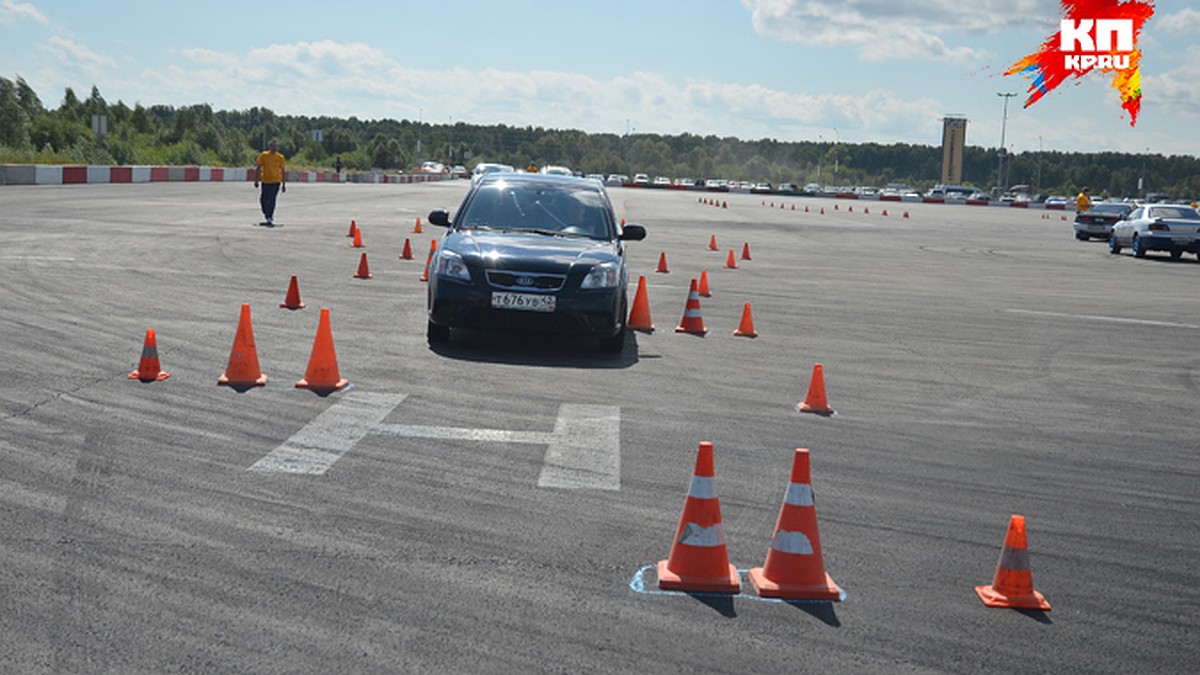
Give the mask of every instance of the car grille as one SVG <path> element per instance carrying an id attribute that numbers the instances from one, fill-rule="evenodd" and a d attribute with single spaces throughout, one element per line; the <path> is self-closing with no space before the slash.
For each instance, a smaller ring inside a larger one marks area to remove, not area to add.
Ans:
<path id="1" fill-rule="evenodd" d="M 566 280 L 566 275 L 559 274 L 534 273 L 504 270 L 486 270 L 487 281 L 491 286 L 508 290 L 545 291 L 551 292 L 561 290 Z"/>

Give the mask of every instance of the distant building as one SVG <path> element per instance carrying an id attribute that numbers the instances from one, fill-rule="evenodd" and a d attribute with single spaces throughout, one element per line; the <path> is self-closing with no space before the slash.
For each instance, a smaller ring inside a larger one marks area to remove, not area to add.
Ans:
<path id="1" fill-rule="evenodd" d="M 948 115 L 943 118 L 943 155 L 941 179 L 941 183 L 945 185 L 962 185 L 962 167 L 965 144 L 966 129 L 968 120 L 964 116 Z"/>

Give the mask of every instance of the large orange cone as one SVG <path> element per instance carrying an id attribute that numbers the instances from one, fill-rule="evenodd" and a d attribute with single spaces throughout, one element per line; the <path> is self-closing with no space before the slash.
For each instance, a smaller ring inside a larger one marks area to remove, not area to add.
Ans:
<path id="1" fill-rule="evenodd" d="M 806 397 L 804 401 L 796 405 L 797 411 L 825 415 L 831 415 L 835 412 L 828 404 L 826 397 L 822 365 L 818 362 L 814 367 L 812 377 Z"/>
<path id="2" fill-rule="evenodd" d="M 841 591 L 825 570 L 819 536 L 813 491 L 811 484 L 810 454 L 808 449 L 796 449 L 790 482 L 787 488 L 763 567 L 750 568 L 748 577 L 760 596 L 774 598 L 836 601 L 841 599 Z"/>
<path id="3" fill-rule="evenodd" d="M 412 250 L 410 240 L 406 238 L 402 252 L 399 259 L 412 260 L 414 256 Z"/>
<path id="4" fill-rule="evenodd" d="M 428 282 L 429 276 L 429 271 L 433 255 L 436 253 L 437 247 L 437 239 L 432 240 L 430 249 L 424 269 L 419 281 L 424 282 Z"/>
<path id="5" fill-rule="evenodd" d="M 367 255 L 364 251 L 361 256 L 357 272 L 354 276 L 354 278 L 365 279 L 371 279 L 373 275 L 370 272 L 368 262 Z"/>
<path id="6" fill-rule="evenodd" d="M 657 267 L 655 271 L 657 273 L 669 273 L 666 259 L 665 252 L 661 252 Z"/>
<path id="7" fill-rule="evenodd" d="M 697 280 L 693 278 L 691 281 L 689 293 L 685 306 L 685 311 L 680 324 L 675 330 L 678 333 L 687 333 L 700 335 L 704 335 L 708 332 L 704 325 L 700 310 L 700 304 L 698 291 Z"/>
<path id="8" fill-rule="evenodd" d="M 225 372 L 218 378 L 218 384 L 243 389 L 266 385 L 268 378 L 260 369 L 251 320 L 250 304 L 243 304 L 237 329 Z"/>
<path id="9" fill-rule="evenodd" d="M 734 250 L 730 248 L 729 252 L 725 267 L 729 269 L 735 269 L 738 267 L 735 256 Z"/>
<path id="10" fill-rule="evenodd" d="M 145 382 L 163 381 L 169 377 L 171 373 L 161 370 L 158 356 L 155 329 L 148 328 L 145 335 L 144 344 L 138 368 L 128 375 L 128 379 L 135 379 Z"/>
<path id="11" fill-rule="evenodd" d="M 361 228 L 356 228 L 354 232 L 352 244 L 351 246 L 355 248 L 362 248 L 364 247 L 361 234 Z"/>
<path id="12" fill-rule="evenodd" d="M 349 384 L 347 380 L 340 377 L 330 324 L 330 310 L 322 307 L 317 332 L 304 379 L 295 384 L 295 388 L 306 388 L 323 395 L 340 389 Z"/>
<path id="13" fill-rule="evenodd" d="M 1028 551 L 1024 517 L 1020 515 L 1012 515 L 993 581 L 990 586 L 977 586 L 975 590 L 984 604 L 990 607 L 1048 610 L 1052 608 L 1042 595 L 1034 589 Z"/>
<path id="14" fill-rule="evenodd" d="M 413 232 L 413 233 L 418 234 L 423 233 L 421 222 L 421 218 L 417 216 Z"/>
<path id="15" fill-rule="evenodd" d="M 307 306 L 300 301 L 300 296 L 298 288 L 298 281 L 297 276 L 292 275 L 290 280 L 289 285 L 284 302 L 279 307 L 293 310 L 298 309 L 302 309 Z"/>
<path id="16" fill-rule="evenodd" d="M 745 303 L 739 327 L 732 333 L 736 336 L 741 336 L 753 338 L 757 336 L 753 323 L 751 308 L 751 303 Z"/>
<path id="17" fill-rule="evenodd" d="M 742 260 L 751 260 L 750 250 L 748 242 L 744 242 L 744 245 L 741 257 Z"/>
<path id="18" fill-rule="evenodd" d="M 668 559 L 660 561 L 656 567 L 660 589 L 701 592 L 736 593 L 740 592 L 740 581 L 736 568 L 729 563 L 726 541 L 714 476 L 713 446 L 711 442 L 700 442 L 694 472 Z"/>
<path id="19" fill-rule="evenodd" d="M 655 327 L 652 322 L 648 302 L 647 285 L 645 275 L 640 275 L 635 298 L 627 324 L 630 329 L 650 333 L 654 331 Z"/>
<path id="20" fill-rule="evenodd" d="M 352 238 L 357 230 L 356 221 L 352 219 L 350 225 L 349 230 L 346 236 Z"/>
<path id="21" fill-rule="evenodd" d="M 708 278 L 706 270 L 702 270 L 698 285 L 698 292 L 701 297 L 711 297 L 712 295 L 709 286 Z"/>
<path id="22" fill-rule="evenodd" d="M 714 233 L 710 238 L 710 241 L 708 245 L 708 250 L 713 251 L 719 250 L 718 249 L 716 238 Z"/>

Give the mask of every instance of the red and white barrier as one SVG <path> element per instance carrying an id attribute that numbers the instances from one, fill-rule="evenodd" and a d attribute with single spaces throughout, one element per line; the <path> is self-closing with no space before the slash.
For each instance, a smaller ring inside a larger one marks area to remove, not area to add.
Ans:
<path id="1" fill-rule="evenodd" d="M 257 179 L 257 170 L 252 168 L 157 166 L 95 166 L 73 165 L 0 165 L 0 185 L 50 185 L 177 182 L 249 182 Z M 444 174 L 412 174 L 402 175 L 375 173 L 345 173 L 309 171 L 287 171 L 289 182 L 312 183 L 330 183 L 363 182 L 407 184 L 448 179 Z"/>

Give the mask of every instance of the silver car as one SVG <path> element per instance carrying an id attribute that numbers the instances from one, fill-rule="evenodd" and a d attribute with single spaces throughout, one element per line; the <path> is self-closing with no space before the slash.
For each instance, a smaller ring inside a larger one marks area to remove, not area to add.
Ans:
<path id="1" fill-rule="evenodd" d="M 1113 226 L 1109 244 L 1110 253 L 1117 254 L 1126 246 L 1131 248 L 1134 256 L 1140 258 L 1145 256 L 1148 251 L 1167 251 L 1172 258 L 1178 259 L 1186 252 L 1195 254 L 1200 261 L 1200 215 L 1195 208 L 1183 205 L 1154 204 L 1137 207 Z"/>

